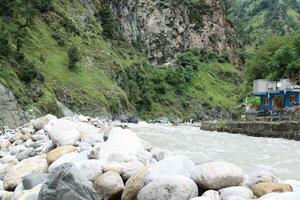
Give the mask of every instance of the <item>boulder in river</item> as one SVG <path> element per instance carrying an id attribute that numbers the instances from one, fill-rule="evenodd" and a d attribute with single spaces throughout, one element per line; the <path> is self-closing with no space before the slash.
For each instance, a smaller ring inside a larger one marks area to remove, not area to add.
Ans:
<path id="1" fill-rule="evenodd" d="M 146 183 L 148 183 L 157 179 L 163 179 L 164 177 L 176 175 L 182 175 L 190 178 L 192 173 L 195 168 L 195 163 L 191 160 L 185 156 L 179 155 L 177 156 L 168 157 L 158 162 L 151 166 L 148 173 L 146 177 Z"/>
<path id="2" fill-rule="evenodd" d="M 100 199 L 93 188 L 91 182 L 88 181 L 75 166 L 69 163 L 66 163 L 59 166 L 52 171 L 47 178 L 43 184 L 40 192 L 38 198 L 40 200 L 80 200 L 100 200 Z"/>
<path id="3" fill-rule="evenodd" d="M 282 193 L 285 192 L 292 192 L 293 190 L 291 185 L 282 183 L 265 182 L 261 182 L 261 183 L 256 184 L 252 189 L 254 193 L 257 197 L 260 197 L 266 194 L 274 192 Z"/>
<path id="4" fill-rule="evenodd" d="M 138 200 L 156 200 L 160 199 L 175 200 L 188 200 L 190 199 L 198 196 L 198 189 L 196 184 L 189 178 L 188 177 L 175 175 L 176 176 L 171 176 L 165 177 L 161 179 L 157 179 L 143 187 L 138 194 L 137 199 Z"/>
<path id="5" fill-rule="evenodd" d="M 205 163 L 197 166 L 194 170 L 192 176 L 192 178 L 197 184 L 200 189 L 219 189 L 227 187 L 236 186 L 240 185 L 242 182 L 244 177 L 244 173 L 242 169 L 239 167 L 231 163 L 225 162 L 208 162 L 210 163 Z"/>

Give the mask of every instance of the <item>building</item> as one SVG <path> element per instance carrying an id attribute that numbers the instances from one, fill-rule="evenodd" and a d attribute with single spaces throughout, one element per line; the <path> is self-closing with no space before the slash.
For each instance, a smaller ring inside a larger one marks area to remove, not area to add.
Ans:
<path id="1" fill-rule="evenodd" d="M 300 87 L 298 86 L 293 85 L 293 83 L 288 79 L 281 79 L 279 82 L 260 79 L 259 80 L 255 80 L 253 83 L 253 95 L 259 97 L 260 97 L 260 105 L 259 107 L 261 111 L 271 112 L 272 111 L 276 111 L 284 109 L 287 109 L 300 105 Z"/>

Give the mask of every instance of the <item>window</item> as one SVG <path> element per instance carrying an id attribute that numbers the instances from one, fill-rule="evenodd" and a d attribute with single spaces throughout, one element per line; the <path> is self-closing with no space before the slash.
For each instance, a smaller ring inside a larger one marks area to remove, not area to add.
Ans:
<path id="1" fill-rule="evenodd" d="M 289 96 L 289 101 L 292 105 L 296 105 L 297 101 L 296 100 L 296 95 L 293 95 Z"/>

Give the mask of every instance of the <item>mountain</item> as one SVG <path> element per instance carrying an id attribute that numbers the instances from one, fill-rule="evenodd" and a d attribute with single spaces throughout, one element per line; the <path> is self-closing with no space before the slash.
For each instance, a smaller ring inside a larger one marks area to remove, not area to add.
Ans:
<path id="1" fill-rule="evenodd" d="M 154 0 L 126 0 L 117 1 L 95 0 L 62 0 L 1 0 L 0 5 L 0 83 L 17 105 L 25 118 L 50 113 L 63 115 L 62 104 L 74 112 L 95 116 L 120 117 L 137 115 L 144 118 L 156 118 L 164 116 L 203 118 L 209 116 L 218 116 L 219 111 L 227 111 L 236 106 L 239 98 L 238 88 L 240 87 L 241 77 L 239 70 L 241 63 L 237 49 L 237 44 L 232 26 L 226 19 L 222 0 L 170 0 L 166 1 Z M 0 102 L 3 102 L 2 110 L 8 109 L 6 95 L 0 97 Z M 0 117 L 4 125 L 6 116 Z M 14 115 L 11 119 L 18 118 Z"/>
<path id="2" fill-rule="evenodd" d="M 292 33 L 300 29 L 300 2 L 297 0 L 226 0 L 227 13 L 227 17 L 231 20 L 235 27 L 239 38 L 242 45 L 248 54 L 249 53 L 253 52 L 257 46 L 261 45 L 267 39 L 273 36 L 283 36 Z"/>

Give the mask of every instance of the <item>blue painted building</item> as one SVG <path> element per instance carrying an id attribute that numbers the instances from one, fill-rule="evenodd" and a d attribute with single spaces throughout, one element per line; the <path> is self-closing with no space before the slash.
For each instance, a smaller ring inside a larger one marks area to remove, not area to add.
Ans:
<path id="1" fill-rule="evenodd" d="M 254 81 L 253 86 L 253 95 L 259 97 L 260 97 L 260 105 L 259 107 L 261 111 L 267 111 L 265 112 L 276 111 L 291 108 L 300 105 L 300 87 L 298 86 L 293 86 L 293 84 L 287 79 L 283 79 L 278 82 L 263 80 L 262 79 Z"/>

